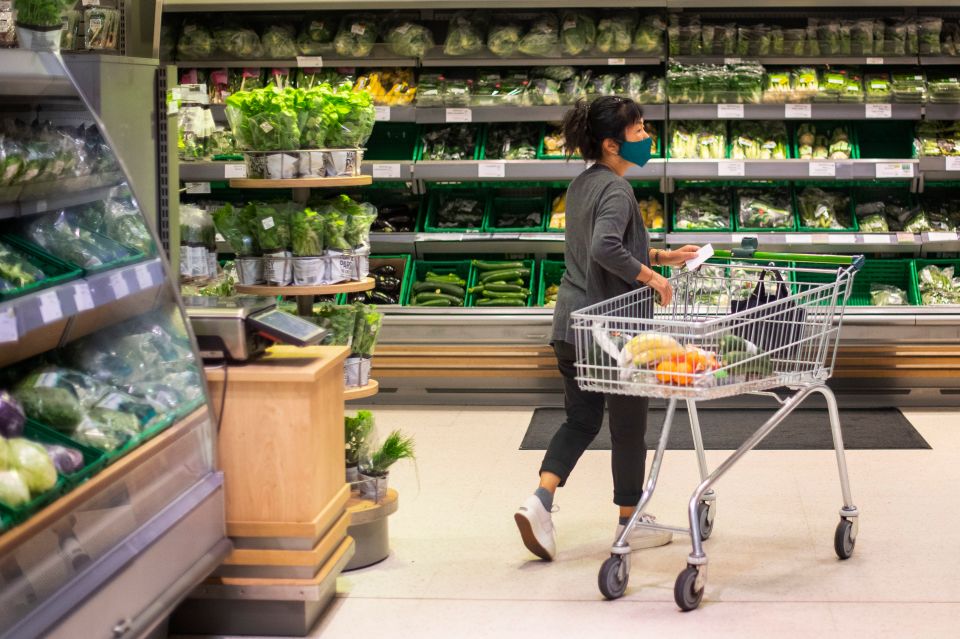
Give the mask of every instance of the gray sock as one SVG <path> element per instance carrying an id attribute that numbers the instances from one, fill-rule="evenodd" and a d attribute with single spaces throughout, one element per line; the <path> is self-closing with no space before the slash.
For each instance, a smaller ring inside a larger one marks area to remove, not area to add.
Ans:
<path id="1" fill-rule="evenodd" d="M 540 500 L 547 511 L 550 511 L 552 508 L 554 496 L 551 492 L 544 488 L 538 487 L 534 493 Z"/>
<path id="2" fill-rule="evenodd" d="M 629 522 L 630 517 L 619 517 L 619 525 L 624 526 Z"/>

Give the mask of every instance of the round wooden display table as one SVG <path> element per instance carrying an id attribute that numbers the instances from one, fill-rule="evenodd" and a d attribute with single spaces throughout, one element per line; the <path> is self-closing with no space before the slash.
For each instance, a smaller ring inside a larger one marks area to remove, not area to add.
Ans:
<path id="1" fill-rule="evenodd" d="M 366 385 L 358 387 L 346 387 L 344 393 L 344 401 L 350 401 L 370 397 L 377 394 L 379 389 L 379 383 L 375 380 L 371 379 Z"/>
<path id="2" fill-rule="evenodd" d="M 398 510 L 398 492 L 390 487 L 384 499 L 379 502 L 353 495 L 347 503 L 347 511 L 351 517 L 351 522 L 347 532 L 356 541 L 356 551 L 354 556 L 346 566 L 345 571 L 366 567 L 384 560 L 389 554 L 388 516 Z"/>
<path id="3" fill-rule="evenodd" d="M 313 297 L 317 295 L 336 295 L 340 293 L 351 293 L 372 290 L 375 286 L 374 278 L 368 277 L 361 280 L 329 285 L 309 286 L 279 286 L 257 285 L 236 285 L 237 293 L 271 297 L 280 295 L 298 297 L 298 314 L 303 315 L 312 315 Z"/>

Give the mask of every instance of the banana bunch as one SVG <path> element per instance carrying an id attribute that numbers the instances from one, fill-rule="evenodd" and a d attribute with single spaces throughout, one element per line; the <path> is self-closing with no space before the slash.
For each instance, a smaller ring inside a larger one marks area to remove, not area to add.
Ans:
<path id="1" fill-rule="evenodd" d="M 683 357 L 686 351 L 675 339 L 665 334 L 654 332 L 646 332 L 631 338 L 622 349 L 619 363 L 621 367 L 630 368 L 640 368 L 651 367 L 664 360 Z"/>

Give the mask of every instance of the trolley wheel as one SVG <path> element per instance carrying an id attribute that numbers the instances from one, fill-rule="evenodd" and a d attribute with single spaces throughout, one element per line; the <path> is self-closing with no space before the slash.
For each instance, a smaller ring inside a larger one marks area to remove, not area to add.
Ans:
<path id="1" fill-rule="evenodd" d="M 679 575 L 676 581 L 674 591 L 675 602 L 682 611 L 686 612 L 696 609 L 702 601 L 703 593 L 703 589 L 696 590 L 696 582 L 698 575 L 698 569 L 694 566 L 688 565 Z"/>
<path id="2" fill-rule="evenodd" d="M 834 541 L 835 552 L 841 560 L 849 559 L 853 553 L 856 541 L 853 537 L 853 523 L 850 519 L 842 518 L 839 523 L 836 529 Z"/>
<path id="3" fill-rule="evenodd" d="M 618 599 L 624 595 L 629 578 L 629 568 L 626 560 L 620 555 L 611 555 L 602 565 L 598 577 L 598 582 L 599 588 L 604 597 L 609 600 Z"/>
<path id="4" fill-rule="evenodd" d="M 697 512 L 700 528 L 700 536 L 702 541 L 708 540 L 712 534 L 713 522 L 711 515 L 711 508 L 707 502 L 700 502 L 697 508 Z"/>

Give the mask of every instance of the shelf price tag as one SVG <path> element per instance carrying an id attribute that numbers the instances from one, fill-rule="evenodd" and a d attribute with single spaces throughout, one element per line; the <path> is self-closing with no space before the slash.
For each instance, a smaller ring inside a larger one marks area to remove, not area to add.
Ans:
<path id="1" fill-rule="evenodd" d="M 505 178 L 505 162 L 480 162 L 478 166 L 478 177 L 483 178 Z"/>
<path id="2" fill-rule="evenodd" d="M 81 4 L 85 7 L 93 6 L 96 7 L 100 6 L 100 1 L 98 0 L 82 0 Z"/>
<path id="3" fill-rule="evenodd" d="M 376 179 L 399 179 L 401 176 L 401 165 L 397 163 L 393 163 L 391 164 L 373 164 L 372 169 L 372 176 Z"/>
<path id="4" fill-rule="evenodd" d="M 114 294 L 114 298 L 118 300 L 130 294 L 129 287 L 122 273 L 112 273 L 109 278 L 109 284 Z"/>
<path id="5" fill-rule="evenodd" d="M 374 106 L 375 114 L 375 121 L 385 122 L 389 122 L 391 119 L 391 106 Z"/>
<path id="6" fill-rule="evenodd" d="M 724 58 L 724 64 L 730 65 L 733 64 L 740 64 L 743 62 L 742 58 L 735 58 L 731 57 L 729 58 Z"/>
<path id="7" fill-rule="evenodd" d="M 740 177 L 745 176 L 745 163 L 741 161 L 720 161 L 717 166 L 718 176 L 723 177 Z"/>
<path id="8" fill-rule="evenodd" d="M 898 163 L 893 162 L 889 163 L 876 163 L 876 178 L 910 178 L 914 177 L 914 164 L 906 162 Z"/>
<path id="9" fill-rule="evenodd" d="M 794 244 L 807 245 L 812 244 L 813 240 L 813 236 L 809 234 L 786 234 L 785 238 L 788 244 Z"/>
<path id="10" fill-rule="evenodd" d="M 812 105 L 808 104 L 787 104 L 784 108 L 784 117 L 788 119 L 808 119 L 812 118 Z"/>
<path id="11" fill-rule="evenodd" d="M 147 264 L 137 265 L 135 269 L 135 274 L 140 290 L 145 290 L 151 288 L 154 284 L 152 275 Z"/>
<path id="12" fill-rule="evenodd" d="M 44 324 L 49 324 L 62 318 L 63 316 L 60 300 L 55 291 L 51 291 L 41 294 L 38 298 L 41 317 Z"/>
<path id="13" fill-rule="evenodd" d="M 835 233 L 833 234 L 826 234 L 828 244 L 844 244 L 851 243 L 855 238 L 850 236 L 847 234 L 839 234 Z"/>
<path id="14" fill-rule="evenodd" d="M 468 108 L 447 108 L 445 114 L 445 119 L 447 123 L 472 123 L 472 110 Z"/>
<path id="15" fill-rule="evenodd" d="M 862 235 L 863 243 L 868 244 L 889 244 L 891 238 L 889 234 L 866 234 Z"/>
<path id="16" fill-rule="evenodd" d="M 892 104 L 865 104 L 865 119 L 888 119 L 892 118 Z"/>
<path id="17" fill-rule="evenodd" d="M 808 166 L 808 173 L 810 177 L 836 177 L 836 163 L 832 162 L 811 161 Z"/>
<path id="18" fill-rule="evenodd" d="M 945 158 L 945 171 L 960 171 L 960 157 L 956 156 L 949 156 Z"/>
<path id="19" fill-rule="evenodd" d="M 229 163 L 224 166 L 224 175 L 225 179 L 244 179 L 248 177 L 247 168 L 246 164 L 240 163 Z"/>
<path id="20" fill-rule="evenodd" d="M 610 66 L 621 66 L 626 64 L 626 58 L 608 58 L 607 64 Z"/>
<path id="21" fill-rule="evenodd" d="M 908 232 L 896 232 L 897 243 L 915 243 L 915 234 Z"/>
<path id="22" fill-rule="evenodd" d="M 16 342 L 19 338 L 16 316 L 13 309 L 0 312 L 0 343 Z"/>
<path id="23" fill-rule="evenodd" d="M 884 57 L 866 57 L 866 65 L 884 65 Z"/>
<path id="24" fill-rule="evenodd" d="M 323 60 L 322 56 L 297 56 L 296 59 L 298 68 L 323 68 Z"/>
<path id="25" fill-rule="evenodd" d="M 717 117 L 721 119 L 743 119 L 745 116 L 745 112 L 744 105 L 740 104 L 717 104 Z"/>
<path id="26" fill-rule="evenodd" d="M 926 234 L 925 242 L 943 242 L 956 241 L 959 235 L 955 232 L 930 232 Z"/>
<path id="27" fill-rule="evenodd" d="M 185 186 L 186 193 L 191 194 L 210 194 L 211 190 L 210 183 L 206 182 L 187 182 Z"/>
<path id="28" fill-rule="evenodd" d="M 83 281 L 75 283 L 74 292 L 74 301 L 77 311 L 80 312 L 86 311 L 95 307 L 90 288 L 87 282 Z"/>

